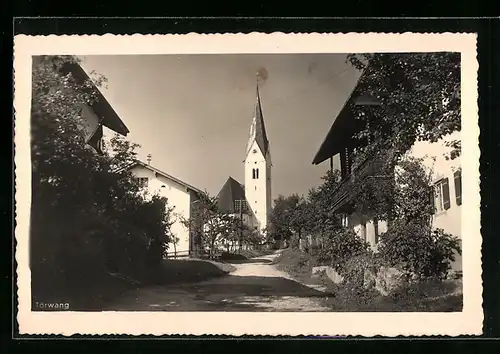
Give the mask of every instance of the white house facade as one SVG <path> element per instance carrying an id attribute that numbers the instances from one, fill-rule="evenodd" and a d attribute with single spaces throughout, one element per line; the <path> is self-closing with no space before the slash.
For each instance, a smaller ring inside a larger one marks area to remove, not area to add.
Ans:
<path id="1" fill-rule="evenodd" d="M 186 256 L 190 255 L 193 248 L 193 244 L 190 229 L 182 223 L 182 220 L 188 220 L 191 216 L 193 204 L 197 201 L 203 192 L 196 188 L 164 172 L 153 167 L 150 164 L 138 161 L 130 167 L 130 170 L 151 195 L 155 194 L 167 198 L 169 207 L 174 208 L 172 215 L 175 221 L 171 227 L 171 232 L 178 240 L 174 247 L 173 243 L 169 245 L 169 255 L 175 251 L 177 256 Z"/>
<path id="2" fill-rule="evenodd" d="M 423 159 L 424 166 L 430 171 L 434 192 L 434 203 L 435 211 L 432 222 L 433 227 L 442 229 L 446 232 L 462 240 L 462 178 L 461 161 L 460 156 L 453 159 L 446 158 L 449 154 L 450 148 L 445 145 L 446 142 L 452 140 L 460 140 L 460 132 L 456 132 L 434 143 L 424 142 L 417 142 L 410 151 L 409 155 Z M 452 268 L 455 270 L 461 270 L 461 256 L 457 254 Z"/>
<path id="3" fill-rule="evenodd" d="M 459 157 L 452 159 L 447 159 L 446 156 L 449 156 L 450 148 L 445 145 L 445 142 L 456 139 L 460 139 L 460 132 L 457 132 L 433 143 L 421 141 L 414 144 L 406 155 L 421 159 L 425 168 L 430 175 L 434 190 L 434 196 L 433 200 L 435 211 L 432 221 L 432 227 L 441 229 L 461 239 L 462 193 L 461 163 Z M 387 223 L 384 221 L 375 221 L 352 213 L 345 217 L 344 221 L 344 225 L 353 228 L 359 236 L 375 248 L 380 235 L 387 230 Z"/>

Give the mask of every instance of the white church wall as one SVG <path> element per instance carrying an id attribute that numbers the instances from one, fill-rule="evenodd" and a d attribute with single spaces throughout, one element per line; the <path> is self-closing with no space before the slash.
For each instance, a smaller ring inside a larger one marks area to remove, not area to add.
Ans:
<path id="1" fill-rule="evenodd" d="M 255 140 L 252 144 L 245 162 L 245 195 L 250 208 L 258 224 L 258 229 L 261 230 L 267 226 L 267 221 L 269 210 L 269 202 L 268 179 L 268 173 L 267 163 L 265 158 L 257 143 Z M 253 173 L 253 169 L 258 169 L 258 178 L 254 178 Z"/>

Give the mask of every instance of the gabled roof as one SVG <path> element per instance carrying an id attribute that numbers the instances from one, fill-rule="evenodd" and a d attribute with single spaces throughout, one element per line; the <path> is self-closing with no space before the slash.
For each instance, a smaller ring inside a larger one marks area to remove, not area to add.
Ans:
<path id="1" fill-rule="evenodd" d="M 235 200 L 246 200 L 245 195 L 244 186 L 231 177 L 229 177 L 223 186 L 218 195 L 219 209 L 224 212 L 229 212 L 233 213 L 237 211 L 235 211 Z"/>
<path id="2" fill-rule="evenodd" d="M 91 105 L 95 113 L 101 120 L 103 125 L 112 130 L 124 136 L 128 135 L 129 130 L 121 119 L 102 94 L 98 88 L 93 82 L 83 68 L 77 62 L 69 62 L 64 64 L 61 70 L 61 74 L 66 74 L 71 73 L 73 77 L 78 84 L 82 84 L 88 81 L 92 83 L 92 90 L 94 90 L 97 97 L 96 101 Z"/>
<path id="3" fill-rule="evenodd" d="M 257 85 L 255 109 L 254 113 L 253 118 L 247 150 L 247 154 L 252 145 L 253 141 L 256 141 L 264 156 L 266 156 L 269 147 L 269 143 L 266 132 L 262 110 L 260 95 L 258 85 Z"/>
<path id="4" fill-rule="evenodd" d="M 201 190 L 177 178 L 158 169 L 144 162 L 139 160 L 135 160 L 135 162 L 131 164 L 126 168 L 129 169 L 129 170 L 137 166 L 141 166 L 150 170 L 178 184 L 183 186 L 190 191 L 191 191 L 198 194 L 202 194 L 205 193 Z"/>
<path id="5" fill-rule="evenodd" d="M 353 134 L 360 130 L 362 127 L 362 121 L 354 119 L 352 111 L 352 106 L 355 104 L 360 104 L 365 105 L 370 104 L 375 104 L 372 97 L 361 94 L 359 84 L 364 77 L 370 71 L 370 67 L 368 66 L 359 77 L 351 92 L 337 116 L 334 120 L 329 131 L 323 141 L 314 158 L 312 163 L 317 165 L 341 152 L 341 150 L 353 143 L 352 138 Z"/>

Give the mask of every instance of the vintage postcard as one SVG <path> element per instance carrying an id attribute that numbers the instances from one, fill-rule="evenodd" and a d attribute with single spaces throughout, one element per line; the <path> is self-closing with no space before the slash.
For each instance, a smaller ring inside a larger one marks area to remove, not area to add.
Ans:
<path id="1" fill-rule="evenodd" d="M 483 333 L 478 106 L 476 35 L 463 33 L 421 34 L 346 33 L 301 34 L 267 33 L 191 35 L 17 36 L 14 43 L 15 187 L 18 323 L 21 334 L 240 335 L 377 336 L 477 335 Z"/>

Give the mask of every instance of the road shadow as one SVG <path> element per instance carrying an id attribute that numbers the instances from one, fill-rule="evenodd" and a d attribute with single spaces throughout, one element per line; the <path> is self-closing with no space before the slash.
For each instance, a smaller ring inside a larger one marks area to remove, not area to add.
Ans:
<path id="1" fill-rule="evenodd" d="M 249 264 L 253 263 L 253 264 L 257 263 L 266 264 L 271 264 L 272 262 L 272 260 L 266 259 L 256 258 L 253 258 L 249 259 L 240 259 L 226 260 L 225 262 L 229 263 L 230 264 Z"/>
<path id="2" fill-rule="evenodd" d="M 301 303 L 305 303 L 303 299 L 317 299 L 333 297 L 333 294 L 320 291 L 303 285 L 293 280 L 280 277 L 243 276 L 228 275 L 224 277 L 203 282 L 187 284 L 180 284 L 169 286 L 158 286 L 141 289 L 131 293 L 125 298 L 111 306 L 108 310 L 123 311 L 254 311 L 258 312 L 265 311 L 309 311 L 301 307 Z M 294 306 L 287 306 L 290 302 L 294 302 Z"/>
<path id="3" fill-rule="evenodd" d="M 271 297 L 282 296 L 309 297 L 323 297 L 328 295 L 328 294 L 306 286 L 293 280 L 279 277 L 245 276 L 229 275 L 224 277 L 210 281 L 191 284 L 183 284 L 180 288 L 190 293 L 195 293 L 199 296 L 212 295 L 229 295 L 234 294 L 246 296 L 267 296 Z"/>

